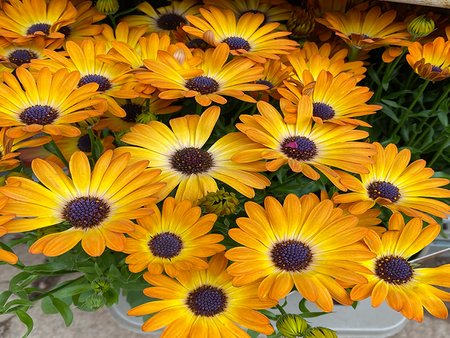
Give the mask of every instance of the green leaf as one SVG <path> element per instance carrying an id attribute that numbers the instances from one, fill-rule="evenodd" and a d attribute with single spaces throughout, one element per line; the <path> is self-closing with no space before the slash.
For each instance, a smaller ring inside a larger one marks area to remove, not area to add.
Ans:
<path id="1" fill-rule="evenodd" d="M 5 304 L 4 308 L 8 313 L 12 312 L 12 310 L 13 308 L 18 306 L 21 307 L 29 307 L 34 304 L 33 303 L 33 302 L 27 299 L 15 299 Z"/>
<path id="2" fill-rule="evenodd" d="M 38 276 L 25 271 L 23 271 L 14 276 L 10 281 L 9 288 L 10 291 L 15 292 L 21 290 L 32 282 L 40 276 Z"/>
<path id="3" fill-rule="evenodd" d="M 43 298 L 40 305 L 43 312 L 43 313 L 48 314 L 55 314 L 59 312 L 53 304 L 51 299 L 49 298 L 51 297 L 47 297 Z"/>
<path id="4" fill-rule="evenodd" d="M 308 313 L 303 313 L 300 315 L 304 318 L 312 318 L 327 314 L 329 314 L 329 312 L 306 312 Z"/>
<path id="5" fill-rule="evenodd" d="M 49 295 L 50 301 L 51 299 L 52 304 L 58 311 L 61 315 L 64 320 L 66 326 L 70 326 L 73 320 L 73 313 L 71 309 L 70 310 L 70 306 L 60 299 L 57 298 L 51 295 Z"/>
<path id="6" fill-rule="evenodd" d="M 67 287 L 61 289 L 54 293 L 54 295 L 60 298 L 62 298 L 71 297 L 75 295 L 80 294 L 89 290 L 91 290 L 91 288 L 90 284 L 81 284 L 79 285 L 71 285 Z"/>
<path id="7" fill-rule="evenodd" d="M 21 337 L 24 338 L 28 337 L 32 330 L 34 325 L 33 322 L 32 318 L 24 311 L 22 310 L 15 311 L 15 312 L 17 316 L 22 323 L 26 325 L 27 329 L 26 333 Z"/>
<path id="8" fill-rule="evenodd" d="M 397 117 L 395 113 L 389 106 L 385 104 L 381 104 L 383 108 L 382 108 L 381 112 L 388 116 L 389 117 L 393 120 L 398 123 L 399 122 L 399 118 Z"/>
<path id="9" fill-rule="evenodd" d="M 24 267 L 24 271 L 33 272 L 31 273 L 38 274 L 45 274 L 54 272 L 58 272 L 65 269 L 66 268 L 65 264 L 63 264 L 55 262 L 48 263 L 31 266 L 28 266 Z"/>
<path id="10" fill-rule="evenodd" d="M 257 338 L 259 336 L 259 332 L 248 329 L 247 332 L 248 335 L 252 338 Z"/>
<path id="11" fill-rule="evenodd" d="M 6 302 L 12 294 L 12 292 L 8 290 L 1 293 L 0 294 L 0 310 L 1 308 L 2 309 Z M 0 311 L 1 313 L 1 310 Z"/>
<path id="12" fill-rule="evenodd" d="M 306 306 L 306 301 L 307 301 L 304 297 L 299 303 L 298 308 L 299 306 L 299 310 L 303 313 L 307 313 L 310 312 L 308 308 Z"/>

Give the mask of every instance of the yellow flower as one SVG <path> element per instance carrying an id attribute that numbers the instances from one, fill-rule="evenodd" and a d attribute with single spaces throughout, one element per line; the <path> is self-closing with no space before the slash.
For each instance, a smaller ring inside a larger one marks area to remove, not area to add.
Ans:
<path id="1" fill-rule="evenodd" d="M 374 163 L 368 166 L 369 173 L 360 174 L 360 179 L 343 172 L 338 172 L 342 176 L 341 183 L 352 192 L 336 196 L 332 199 L 337 203 L 354 203 L 348 208 L 351 213 L 359 214 L 371 208 L 376 204 L 389 208 L 392 212 L 402 212 L 411 217 L 420 217 L 428 222 L 436 222 L 428 214 L 444 218 L 450 214 L 450 207 L 445 203 L 432 198 L 450 198 L 450 191 L 439 187 L 447 185 L 449 180 L 442 178 L 431 178 L 435 172 L 430 168 L 425 168 L 426 162 L 422 160 L 417 160 L 410 164 L 411 152 L 407 148 L 399 151 L 394 144 L 389 144 L 385 149 L 380 143 L 374 143 L 378 154 L 373 156 Z"/>
<path id="2" fill-rule="evenodd" d="M 357 140 L 368 136 L 367 132 L 355 129 L 354 125 L 337 126 L 331 123 L 323 124 L 312 124 L 313 105 L 309 96 L 302 96 L 299 100 L 297 115 L 295 124 L 287 124 L 280 113 L 271 105 L 260 100 L 257 104 L 260 115 L 241 115 L 240 118 L 243 123 L 239 123 L 235 126 L 253 141 L 260 144 L 261 148 L 244 151 L 236 154 L 232 159 L 237 162 L 244 163 L 249 160 L 267 159 L 266 168 L 270 171 L 276 171 L 283 165 L 287 163 L 294 172 L 301 172 L 311 180 L 318 180 L 320 175 L 313 167 L 321 172 L 334 184 L 338 187 L 345 189 L 339 180 L 339 176 L 336 171 L 329 167 L 335 167 L 352 172 L 367 173 L 366 165 L 372 162 L 369 156 L 375 153 L 374 145 L 363 142 L 354 142 Z"/>
<path id="3" fill-rule="evenodd" d="M 184 26 L 183 29 L 188 33 L 203 39 L 211 45 L 216 46 L 222 43 L 226 43 L 229 46 L 231 55 L 243 55 L 259 63 L 263 63 L 268 59 L 279 59 L 279 55 L 286 54 L 295 49 L 297 42 L 287 39 L 278 39 L 290 34 L 290 32 L 284 31 L 271 32 L 280 25 L 276 22 L 269 23 L 262 25 L 265 19 L 264 15 L 260 13 L 255 14 L 250 12 L 246 13 L 236 20 L 236 16 L 231 10 L 221 9 L 212 6 L 207 9 L 199 8 L 203 18 L 190 15 L 186 17 L 192 26 Z"/>
<path id="4" fill-rule="evenodd" d="M 348 283 L 363 283 L 367 280 L 359 273 L 369 271 L 360 263 L 375 256 L 359 241 L 368 233 L 369 229 L 357 227 L 358 219 L 351 215 L 343 216 L 341 210 L 333 207 L 331 200 L 320 201 L 313 193 L 299 197 L 290 193 L 281 204 L 275 197 L 265 197 L 264 208 L 253 202 L 247 202 L 244 207 L 248 217 L 237 218 L 238 228 L 229 229 L 229 236 L 243 246 L 233 247 L 226 252 L 226 257 L 233 262 L 227 270 L 234 278 L 233 283 L 237 286 L 258 282 L 258 296 L 262 299 L 268 298 L 278 300 L 286 296 L 292 289 L 294 285 L 301 295 L 325 311 L 333 311 L 333 298 L 342 304 L 353 304 L 344 288 L 336 280 Z"/>
<path id="5" fill-rule="evenodd" d="M 178 186 L 175 196 L 177 200 L 187 199 L 195 202 L 209 192 L 219 190 L 215 180 L 223 182 L 247 197 L 251 198 L 255 196 L 254 188 L 263 189 L 270 184 L 269 180 L 259 172 L 264 171 L 264 163 L 256 160 L 241 164 L 233 162 L 230 158 L 235 154 L 260 147 L 241 133 L 229 133 L 218 140 L 206 150 L 202 149 L 210 136 L 220 114 L 220 108 L 214 106 L 207 109 L 201 116 L 195 115 L 188 115 L 170 120 L 171 129 L 160 121 L 151 121 L 147 124 L 137 124 L 121 140 L 133 146 L 123 146 L 116 149 L 116 153 L 130 152 L 133 160 L 149 160 L 149 167 L 161 170 L 160 180 L 167 183 L 166 187 L 159 192 L 158 196 L 161 201 Z"/>
<path id="6" fill-rule="evenodd" d="M 419 42 L 415 42 L 410 46 L 408 48 L 408 54 L 405 56 L 408 63 L 414 71 L 416 73 L 421 77 L 427 80 L 436 81 L 441 81 L 450 77 L 450 41 L 446 41 L 441 37 L 439 37 L 423 45 Z"/>
<path id="7" fill-rule="evenodd" d="M 8 72 L 3 72 L 4 82 L 0 84 L 0 99 L 3 103 L 0 107 L 0 126 L 11 127 L 6 134 L 12 138 L 20 138 L 26 135 L 42 132 L 53 135 L 62 135 L 68 137 L 78 136 L 81 131 L 70 123 L 82 121 L 90 117 L 101 115 L 103 111 L 100 106 L 104 103 L 102 99 L 94 98 L 97 93 L 97 84 L 87 84 L 80 85 L 80 74 L 76 71 L 69 72 L 65 69 L 61 69 L 52 74 L 48 68 L 43 68 L 36 75 L 36 79 L 26 68 L 20 67 L 16 70 L 17 78 Z"/>
<path id="8" fill-rule="evenodd" d="M 165 184 L 154 182 L 160 171 L 156 170 L 145 170 L 148 162 L 144 161 L 129 165 L 129 154 L 124 154 L 112 159 L 113 152 L 109 149 L 98 160 L 92 171 L 87 157 L 82 151 L 75 152 L 70 159 L 69 168 L 72 177 L 70 179 L 57 164 L 36 158 L 32 163 L 33 172 L 42 185 L 30 179 L 19 177 L 8 177 L 6 186 L 0 188 L 0 192 L 10 198 L 1 212 L 14 214 L 18 217 L 3 225 L 8 232 L 25 232 L 63 223 L 71 227 L 64 231 L 49 234 L 37 240 L 29 249 L 32 254 L 42 253 L 48 256 L 58 256 L 68 251 L 81 241 L 82 249 L 92 256 L 99 256 L 105 251 L 105 246 L 116 251 L 122 251 L 125 246 L 125 233 L 133 231 L 134 225 L 131 219 L 137 219 L 149 214 L 151 209 L 143 208 L 156 200 L 152 197 Z"/>
<path id="9" fill-rule="evenodd" d="M 435 317 L 445 319 L 448 315 L 448 311 L 443 301 L 450 301 L 450 293 L 434 286 L 450 287 L 450 264 L 443 265 L 435 268 L 420 268 L 408 260 L 415 254 L 432 242 L 438 235 L 441 227 L 435 223 L 423 228 L 421 219 L 415 218 L 409 221 L 406 226 L 402 214 L 396 213 L 390 218 L 388 231 L 379 236 L 371 231 L 364 240 L 370 249 L 377 256 L 365 263 L 372 273 L 364 275 L 368 278 L 368 283 L 359 283 L 352 288 L 351 295 L 352 299 L 361 300 L 371 296 L 372 306 L 376 307 L 386 300 L 388 305 L 408 318 L 419 322 L 423 320 L 423 307 Z"/>
<path id="10" fill-rule="evenodd" d="M 136 221 L 140 224 L 132 231 L 127 234 L 131 237 L 126 239 L 124 251 L 128 255 L 125 261 L 128 265 L 130 271 L 136 273 L 146 269 L 152 274 L 160 274 L 164 271 L 171 277 L 176 276 L 182 272 L 206 269 L 208 265 L 204 258 L 225 250 L 224 246 L 217 243 L 224 239 L 221 234 L 209 234 L 217 218 L 213 213 L 202 216 L 200 207 L 193 206 L 191 201 L 184 201 L 176 202 L 171 196 L 164 200 L 161 212 L 156 206 L 152 207 L 153 213 Z"/>
<path id="11" fill-rule="evenodd" d="M 142 327 L 143 331 L 154 331 L 166 327 L 161 337 L 168 338 L 177 336 L 194 338 L 201 337 L 215 337 L 219 338 L 240 337 L 246 337 L 247 333 L 242 328 L 247 328 L 268 335 L 274 331 L 268 318 L 256 310 L 269 308 L 275 305 L 277 301 L 267 300 L 260 300 L 257 296 L 257 284 L 240 287 L 235 287 L 232 283 L 232 278 L 226 271 L 227 261 L 221 253 L 210 258 L 208 270 L 186 272 L 177 276 L 175 280 L 163 275 L 144 274 L 144 279 L 153 286 L 144 289 L 144 295 L 162 300 L 153 300 L 129 310 L 128 314 L 132 316 L 140 316 L 150 314 L 154 314 L 150 319 L 146 320 Z"/>

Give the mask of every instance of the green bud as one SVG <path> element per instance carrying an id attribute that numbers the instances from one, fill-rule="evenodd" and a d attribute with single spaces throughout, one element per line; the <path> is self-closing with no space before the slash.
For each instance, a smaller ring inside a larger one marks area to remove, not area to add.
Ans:
<path id="1" fill-rule="evenodd" d="M 109 280 L 105 277 L 101 277 L 94 279 L 91 283 L 91 285 L 92 289 L 96 292 L 103 293 L 107 291 L 110 287 L 110 285 Z"/>
<path id="2" fill-rule="evenodd" d="M 219 216 L 234 214 L 239 203 L 239 201 L 236 197 L 234 193 L 230 193 L 225 191 L 223 188 L 215 192 L 209 192 L 207 195 L 200 199 L 198 204 L 208 213 L 213 213 Z"/>
<path id="3" fill-rule="evenodd" d="M 96 9 L 100 12 L 107 15 L 111 15 L 116 13 L 119 9 L 119 5 L 118 0 L 98 0 L 96 4 Z"/>
<path id="4" fill-rule="evenodd" d="M 105 299 L 102 294 L 98 293 L 94 293 L 87 298 L 85 302 L 81 307 L 83 310 L 88 311 L 93 311 L 98 309 L 105 305 Z"/>
<path id="5" fill-rule="evenodd" d="M 336 332 L 330 329 L 322 327 L 315 327 L 307 330 L 304 335 L 305 338 L 338 338 Z"/>
<path id="6" fill-rule="evenodd" d="M 287 29 L 292 32 L 292 36 L 298 38 L 303 38 L 309 36 L 313 31 L 315 27 L 315 20 L 314 15 L 310 12 L 302 8 L 297 7 L 293 11 L 291 15 L 286 24 Z"/>
<path id="7" fill-rule="evenodd" d="M 147 104 L 144 104 L 142 107 L 142 111 L 141 113 L 137 115 L 136 120 L 137 123 L 141 123 L 145 124 L 151 121 L 153 121 L 157 120 L 157 116 L 152 112 L 150 110 L 150 104 L 147 99 Z"/>
<path id="8" fill-rule="evenodd" d="M 420 15 L 422 16 L 417 17 L 411 21 L 408 25 L 407 29 L 410 34 L 415 38 L 425 37 L 426 36 L 433 32 L 435 28 L 435 24 L 433 20 L 430 18 L 424 16 L 424 15 Z"/>
<path id="9" fill-rule="evenodd" d="M 288 338 L 293 338 L 299 336 L 303 336 L 308 327 L 308 322 L 299 315 L 295 314 L 283 314 L 278 318 L 276 325 L 279 332 L 284 336 Z"/>

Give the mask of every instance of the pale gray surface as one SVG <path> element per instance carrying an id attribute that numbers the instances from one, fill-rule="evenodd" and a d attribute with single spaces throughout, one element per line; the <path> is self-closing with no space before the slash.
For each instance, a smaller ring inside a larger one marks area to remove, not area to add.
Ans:
<path id="1" fill-rule="evenodd" d="M 74 309 L 74 322 L 68 329 L 59 315 L 44 315 L 38 305 L 29 311 L 35 323 L 35 327 L 30 337 L 35 338 L 130 338 L 156 337 L 159 335 L 151 334 L 143 335 L 129 331 L 119 326 L 106 308 L 92 313 L 84 312 Z M 427 315 L 423 323 L 409 322 L 403 331 L 393 337 L 397 338 L 446 338 L 450 336 L 450 320 L 440 320 Z M 10 315 L 2 315 L 0 318 L 0 338 L 20 338 L 25 331 L 24 326 L 17 319 Z M 10 277 L 18 271 L 10 266 L 0 266 L 0 291 L 6 290 Z M 27 264 L 36 264 L 43 260 L 42 256 L 30 256 L 21 250 L 18 254 Z M 439 261 L 437 264 L 449 263 L 447 261 Z"/>

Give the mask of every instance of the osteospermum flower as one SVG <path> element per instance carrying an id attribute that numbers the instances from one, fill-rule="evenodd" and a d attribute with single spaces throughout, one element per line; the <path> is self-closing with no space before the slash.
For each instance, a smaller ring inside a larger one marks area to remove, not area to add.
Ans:
<path id="1" fill-rule="evenodd" d="M 131 237 L 126 239 L 124 252 L 129 254 L 125 260 L 131 272 L 137 273 L 145 269 L 154 274 L 160 274 L 164 271 L 171 277 L 177 276 L 181 272 L 206 269 L 208 265 L 204 258 L 225 250 L 224 246 L 217 243 L 224 239 L 221 234 L 209 234 L 217 218 L 216 214 L 209 214 L 202 216 L 200 207 L 193 206 L 191 201 L 184 201 L 176 202 L 174 198 L 169 197 L 164 200 L 161 212 L 155 205 L 152 209 L 153 213 L 149 216 L 143 217 L 137 221 L 139 225 L 135 226 L 135 230 L 127 234 Z"/>
<path id="2" fill-rule="evenodd" d="M 260 79 L 256 81 L 256 84 L 262 84 L 267 86 L 268 88 L 266 91 L 269 95 L 279 99 L 278 89 L 283 86 L 284 81 L 288 79 L 292 70 L 291 66 L 287 66 L 280 60 L 269 60 L 263 64 L 264 68 L 262 75 Z M 268 97 L 263 97 L 263 101 L 268 101 Z M 261 93 L 254 93 L 255 97 Z"/>
<path id="3" fill-rule="evenodd" d="M 175 337 L 216 337 L 220 338 L 237 337 L 247 337 L 247 333 L 242 328 L 247 328 L 268 335 L 274 331 L 268 318 L 256 310 L 265 309 L 273 306 L 278 302 L 270 300 L 260 300 L 257 296 L 257 285 L 254 284 L 237 288 L 232 284 L 231 277 L 226 271 L 227 261 L 221 253 L 210 258 L 208 270 L 187 272 L 180 275 L 175 280 L 163 275 L 144 274 L 144 279 L 153 286 L 144 289 L 144 294 L 149 297 L 160 299 L 151 301 L 138 306 L 128 311 L 130 316 L 140 316 L 150 314 L 154 314 L 150 319 L 146 320 L 142 327 L 142 331 L 154 331 L 166 327 L 161 336 L 162 338 Z"/>
<path id="4" fill-rule="evenodd" d="M 95 130 L 102 130 L 107 128 L 114 132 L 130 130 L 129 129 L 137 123 L 146 123 L 152 120 L 155 120 L 158 115 L 174 113 L 180 110 L 183 106 L 176 105 L 172 105 L 173 100 L 163 100 L 156 97 L 148 99 L 144 98 L 126 99 L 116 99 L 117 102 L 126 113 L 125 117 L 118 117 L 110 113 L 106 112 L 94 127 Z"/>
<path id="5" fill-rule="evenodd" d="M 197 103 L 203 106 L 209 106 L 212 102 L 224 104 L 228 101 L 222 96 L 231 96 L 247 102 L 256 102 L 253 98 L 248 95 L 244 94 L 244 91 L 254 91 L 267 89 L 267 85 L 251 83 L 261 78 L 263 68 L 254 65 L 256 63 L 248 59 L 234 59 L 228 62 L 229 50 L 228 44 L 222 43 L 214 49 L 208 49 L 202 56 L 202 63 L 194 68 L 187 70 L 178 62 L 176 58 L 169 53 L 165 52 L 159 52 L 157 60 L 144 60 L 146 67 L 151 71 L 142 71 L 136 74 L 137 79 L 141 82 L 146 83 L 158 88 L 161 92 L 158 96 L 163 99 L 175 99 L 185 97 L 194 97 Z"/>
<path id="6" fill-rule="evenodd" d="M 65 48 L 68 53 L 48 50 L 44 51 L 50 60 L 33 60 L 30 69 L 40 69 L 47 67 L 54 72 L 62 68 L 72 71 L 77 71 L 80 73 L 79 86 L 91 83 L 98 84 L 98 93 L 95 97 L 104 99 L 106 102 L 106 109 L 116 116 L 123 117 L 127 113 L 115 102 L 114 97 L 123 98 L 134 98 L 140 95 L 133 90 L 136 82 L 132 74 L 126 74 L 130 69 L 128 65 L 121 63 L 110 64 L 100 60 L 96 56 L 106 54 L 106 44 L 102 41 L 83 40 L 80 45 L 72 41 L 68 41 Z M 64 56 L 68 54 L 69 58 Z"/>
<path id="7" fill-rule="evenodd" d="M 378 105 L 369 105 L 365 103 L 372 97 L 373 92 L 370 92 L 368 87 L 362 86 L 357 86 L 357 79 L 346 73 L 340 73 L 336 77 L 327 71 L 321 71 L 318 76 L 313 86 L 309 88 L 311 97 L 313 104 L 313 114 L 312 119 L 318 123 L 331 122 L 339 125 L 350 124 L 365 126 L 370 126 L 368 123 L 354 118 L 355 117 L 373 114 L 382 107 Z M 299 88 L 292 85 L 286 84 L 287 88 L 280 88 L 278 92 L 288 100 L 283 102 L 286 123 L 296 123 L 297 107 L 302 92 Z"/>
<path id="8" fill-rule="evenodd" d="M 170 5 L 154 9 L 148 2 L 141 2 L 136 8 L 146 15 L 132 15 L 124 17 L 122 21 L 126 22 L 131 26 L 143 26 L 147 27 L 147 33 L 158 32 L 170 33 L 176 31 L 178 27 L 188 24 L 186 17 L 188 15 L 196 15 L 200 6 L 196 0 L 186 0 L 182 1 L 171 1 Z"/>
<path id="9" fill-rule="evenodd" d="M 64 34 L 57 31 L 74 22 L 77 14 L 75 6 L 68 0 L 23 0 L 4 3 L 0 15 L 0 35 L 16 43 L 26 43 L 38 36 L 45 37 L 48 43 L 56 43 L 60 46 L 64 39 Z"/>
<path id="10" fill-rule="evenodd" d="M 402 22 L 394 22 L 396 15 L 396 11 L 392 10 L 382 13 L 380 7 L 373 7 L 368 11 L 357 8 L 351 8 L 347 13 L 335 12 L 326 12 L 323 18 L 316 18 L 317 21 L 332 30 L 350 46 L 356 49 L 366 51 L 378 48 L 387 45 L 405 46 L 409 44 L 408 38 L 409 34 L 406 30 L 406 24 Z"/>
<path id="11" fill-rule="evenodd" d="M 103 103 L 103 99 L 91 98 L 97 94 L 97 85 L 87 83 L 79 86 L 80 75 L 77 71 L 70 72 L 65 69 L 61 69 L 52 74 L 48 68 L 43 68 L 36 75 L 36 79 L 26 68 L 20 67 L 16 70 L 16 77 L 4 71 L 3 76 L 4 83 L 0 83 L 0 126 L 5 127 L 11 127 L 7 132 L 8 137 L 19 138 L 31 133 L 42 132 L 53 135 L 60 135 L 72 137 L 80 134 L 80 130 L 70 123 L 82 121 L 90 117 L 101 115 L 104 111 L 94 107 Z"/>
<path id="12" fill-rule="evenodd" d="M 340 168 L 352 172 L 367 173 L 366 165 L 372 161 L 369 156 L 375 153 L 374 146 L 367 143 L 354 141 L 368 136 L 368 132 L 356 130 L 353 125 L 338 126 L 330 123 L 312 125 L 313 105 L 309 96 L 302 96 L 299 101 L 297 115 L 295 124 L 288 124 L 283 120 L 283 116 L 271 105 L 260 100 L 257 104 L 260 115 L 241 115 L 240 118 L 243 123 L 239 123 L 235 126 L 255 142 L 259 143 L 263 147 L 238 153 L 231 159 L 240 163 L 244 163 L 250 160 L 267 159 L 266 168 L 270 171 L 276 171 L 283 165 L 287 163 L 294 172 L 301 172 L 311 180 L 318 180 L 320 175 L 313 167 L 321 172 L 334 184 L 338 187 L 344 188 L 339 181 L 339 174 L 329 167 Z"/>
<path id="13" fill-rule="evenodd" d="M 415 42 L 407 48 L 409 53 L 406 56 L 406 60 L 414 71 L 416 73 L 421 77 L 427 80 L 436 81 L 440 81 L 444 80 L 450 76 L 450 41 L 446 41 L 441 37 L 437 37 L 436 39 L 423 45 L 419 42 Z"/>
<path id="14" fill-rule="evenodd" d="M 334 77 L 343 72 L 350 74 L 355 77 L 358 82 L 364 78 L 364 74 L 366 70 L 363 66 L 363 61 L 355 61 L 347 62 L 346 59 L 348 53 L 348 49 L 339 49 L 336 53 L 332 53 L 331 45 L 327 43 L 321 45 L 320 48 L 313 42 L 306 42 L 301 49 L 296 50 L 288 55 L 287 58 L 293 69 L 292 80 L 305 86 L 315 81 L 323 70 L 330 72 Z"/>
<path id="15" fill-rule="evenodd" d="M 246 13 L 237 20 L 235 14 L 230 10 L 221 10 L 212 6 L 207 9 L 200 7 L 200 12 L 204 18 L 193 16 L 186 16 L 192 26 L 184 26 L 183 29 L 188 33 L 201 38 L 211 45 L 217 46 L 221 43 L 225 43 L 229 46 L 231 55 L 243 55 L 257 62 L 263 63 L 268 59 L 279 59 L 279 55 L 283 54 L 287 54 L 298 45 L 296 41 L 280 38 L 290 34 L 290 32 L 284 31 L 271 32 L 279 26 L 278 22 L 268 23 L 262 26 L 265 19 L 263 14 Z"/>
<path id="16" fill-rule="evenodd" d="M 350 212 L 357 214 L 364 212 L 376 204 L 389 208 L 393 212 L 402 212 L 411 217 L 419 217 L 429 222 L 436 222 L 428 214 L 444 218 L 450 214 L 450 208 L 447 204 L 433 198 L 450 198 L 450 191 L 439 187 L 447 185 L 449 180 L 442 178 L 431 178 L 435 172 L 430 168 L 425 168 L 426 162 L 421 159 L 410 164 L 411 153 L 409 149 L 398 150 L 395 144 L 390 144 L 384 148 L 380 143 L 374 143 L 377 153 L 372 156 L 374 163 L 368 166 L 369 173 L 360 174 L 360 179 L 346 173 L 340 172 L 342 184 L 352 192 L 335 196 L 334 201 L 338 203 L 354 203 L 349 208 Z"/>
<path id="17" fill-rule="evenodd" d="M 35 254 L 42 253 L 47 256 L 58 256 L 68 251 L 81 241 L 82 249 L 92 256 L 100 256 L 107 247 L 113 250 L 122 251 L 126 245 L 124 233 L 135 230 L 132 220 L 148 215 L 151 209 L 142 207 L 147 206 L 156 200 L 152 197 L 164 184 L 155 182 L 159 170 L 145 170 L 148 162 L 142 161 L 129 165 L 129 154 L 124 154 L 112 159 L 113 152 L 109 149 L 98 159 L 92 171 L 87 156 L 81 151 L 73 153 L 69 165 L 71 176 L 69 179 L 62 169 L 54 163 L 36 158 L 32 163 L 33 172 L 42 185 L 30 179 L 19 177 L 9 177 L 4 187 L 0 188 L 1 193 L 10 198 L 1 212 L 14 214 L 18 217 L 4 224 L 8 232 L 16 233 L 34 230 L 62 223 L 68 226 L 67 230 L 50 234 L 38 239 L 28 250 Z"/>
<path id="18" fill-rule="evenodd" d="M 443 265 L 435 268 L 420 268 L 409 259 L 433 241 L 438 235 L 441 227 L 435 223 L 423 228 L 422 221 L 418 218 L 411 219 L 406 225 L 402 215 L 397 213 L 390 218 L 388 230 L 380 236 L 370 232 L 364 240 L 370 249 L 377 256 L 365 263 L 372 273 L 366 275 L 368 283 L 359 283 L 352 288 L 351 297 L 355 300 L 361 300 L 371 296 L 372 306 L 376 307 L 386 300 L 389 306 L 406 317 L 421 322 L 423 318 L 423 308 L 436 317 L 445 319 L 448 315 L 448 311 L 443 301 L 450 301 L 450 293 L 434 286 L 450 287 L 450 264 Z"/>
<path id="19" fill-rule="evenodd" d="M 239 227 L 228 230 L 230 237 L 242 245 L 229 249 L 225 256 L 233 262 L 227 270 L 234 277 L 233 284 L 237 286 L 258 282 L 258 296 L 262 299 L 273 299 L 278 300 L 286 296 L 292 289 L 294 285 L 303 297 L 315 303 L 324 311 L 333 311 L 333 298 L 342 304 L 350 305 L 352 301 L 344 288 L 336 280 L 351 283 L 363 283 L 367 280 L 359 274 L 367 269 L 360 263 L 375 256 L 359 241 L 367 234 L 368 229 L 356 226 L 358 222 L 357 218 L 351 215 L 343 216 L 341 209 L 335 208 L 330 200 L 321 201 L 313 194 L 304 195 L 300 198 L 290 193 L 285 199 L 283 205 L 273 197 L 265 197 L 264 208 L 253 202 L 247 202 L 244 207 L 248 217 L 237 218 L 236 222 Z"/>
<path id="20" fill-rule="evenodd" d="M 292 5 L 288 1 L 282 0 L 273 1 L 271 0 L 257 0 L 243 1 L 235 0 L 219 2 L 212 0 L 205 0 L 204 3 L 207 6 L 214 6 L 218 8 L 232 10 L 238 19 L 246 13 L 259 13 L 264 15 L 264 19 L 263 23 L 284 21 L 288 20 L 292 12 Z"/>
<path id="21" fill-rule="evenodd" d="M 231 161 L 231 157 L 237 153 L 260 147 L 241 133 L 229 133 L 218 140 L 206 150 L 202 149 L 210 136 L 220 113 L 220 107 L 209 107 L 201 116 L 195 115 L 189 115 L 169 120 L 171 128 L 158 121 L 152 121 L 145 125 L 139 124 L 131 128 L 131 132 L 126 134 L 121 140 L 133 146 L 123 146 L 116 149 L 116 153 L 130 152 L 133 160 L 141 160 L 145 159 L 149 161 L 149 167 L 161 169 L 160 181 L 167 183 L 166 187 L 160 191 L 158 199 L 162 199 L 178 186 L 175 196 L 177 200 L 187 199 L 195 202 L 210 192 L 219 190 L 215 179 L 223 182 L 247 197 L 252 198 L 255 193 L 253 188 L 262 189 L 269 185 L 270 181 L 259 172 L 264 171 L 264 163 L 259 161 L 252 161 L 248 163 L 240 164 Z"/>
<path id="22" fill-rule="evenodd" d="M 7 40 L 1 38 L 0 47 L 0 64 L 6 67 L 11 72 L 18 67 L 23 65 L 26 66 L 30 63 L 32 59 L 44 58 L 43 51 L 45 47 L 45 39 L 41 37 L 37 37 L 25 45 L 21 44 L 17 44 L 11 43 Z"/>
<path id="23" fill-rule="evenodd" d="M 23 136 L 19 138 L 11 138 L 6 135 L 8 127 L 4 127 L 0 129 L 0 172 L 8 171 L 13 169 L 21 164 L 21 162 L 18 158 L 21 152 L 16 152 L 23 148 L 32 148 L 40 146 L 47 143 L 51 141 L 51 137 L 47 136 L 34 137 L 30 138 L 27 136 Z"/>

